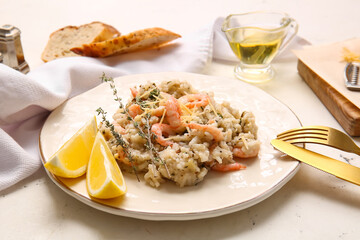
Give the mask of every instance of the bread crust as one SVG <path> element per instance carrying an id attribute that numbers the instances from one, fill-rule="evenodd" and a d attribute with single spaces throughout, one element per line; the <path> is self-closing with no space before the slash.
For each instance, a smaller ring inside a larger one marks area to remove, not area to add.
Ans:
<path id="1" fill-rule="evenodd" d="M 141 30 L 135 31 L 126 35 L 125 35 L 99 42 L 84 44 L 80 47 L 76 47 L 69 49 L 75 53 L 83 56 L 98 57 L 106 57 L 111 56 L 117 54 L 121 54 L 136 51 L 154 48 L 158 47 L 176 39 L 181 37 L 180 35 L 164 29 L 155 27 L 157 28 L 149 28 Z"/>

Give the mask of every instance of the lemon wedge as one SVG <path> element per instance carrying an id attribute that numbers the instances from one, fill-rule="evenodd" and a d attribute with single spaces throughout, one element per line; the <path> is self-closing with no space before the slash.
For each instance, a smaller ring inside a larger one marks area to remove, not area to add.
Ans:
<path id="1" fill-rule="evenodd" d="M 86 177 L 87 189 L 90 196 L 97 198 L 103 199 L 114 198 L 122 195 L 126 193 L 127 189 L 122 173 L 115 159 L 112 154 L 110 149 L 105 140 L 101 132 L 98 132 L 95 139 L 88 166 Z"/>
<path id="2" fill-rule="evenodd" d="M 90 120 L 69 139 L 44 165 L 50 172 L 58 176 L 68 178 L 74 178 L 78 177 L 82 175 L 86 172 L 88 163 L 90 158 L 90 154 L 94 143 L 97 130 L 97 124 L 95 116 Z"/>

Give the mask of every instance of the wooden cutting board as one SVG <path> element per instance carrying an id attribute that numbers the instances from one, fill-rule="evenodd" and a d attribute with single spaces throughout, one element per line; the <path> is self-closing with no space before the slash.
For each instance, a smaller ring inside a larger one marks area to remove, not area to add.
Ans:
<path id="1" fill-rule="evenodd" d="M 339 92 L 323 79 L 314 72 L 299 59 L 297 67 L 299 74 L 302 78 L 310 87 L 318 97 L 340 124 L 349 135 L 354 136 L 360 136 L 360 109 L 351 102 Z"/>

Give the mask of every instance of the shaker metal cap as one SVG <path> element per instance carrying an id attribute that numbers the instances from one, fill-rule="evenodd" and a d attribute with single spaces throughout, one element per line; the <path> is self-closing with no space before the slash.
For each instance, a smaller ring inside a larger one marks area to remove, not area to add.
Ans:
<path id="1" fill-rule="evenodd" d="M 16 37 L 20 36 L 20 32 L 21 33 L 19 29 L 11 25 L 7 24 L 5 25 L 3 25 L 0 29 L 0 39 L 2 40 L 9 41 L 13 41 Z"/>

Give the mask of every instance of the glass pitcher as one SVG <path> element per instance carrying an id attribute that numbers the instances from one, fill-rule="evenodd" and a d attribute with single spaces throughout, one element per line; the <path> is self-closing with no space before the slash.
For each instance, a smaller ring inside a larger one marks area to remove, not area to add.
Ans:
<path id="1" fill-rule="evenodd" d="M 294 19 L 290 18 L 288 14 L 280 12 L 273 12 L 263 11 L 261 12 L 254 12 L 239 14 L 232 14 L 225 18 L 222 26 L 222 30 L 225 34 L 232 50 L 239 60 L 239 64 L 235 68 L 235 76 L 240 79 L 252 83 L 256 83 L 268 81 L 274 77 L 274 71 L 271 66 L 271 62 L 278 53 L 285 49 L 297 33 L 298 29 L 298 24 Z"/>

